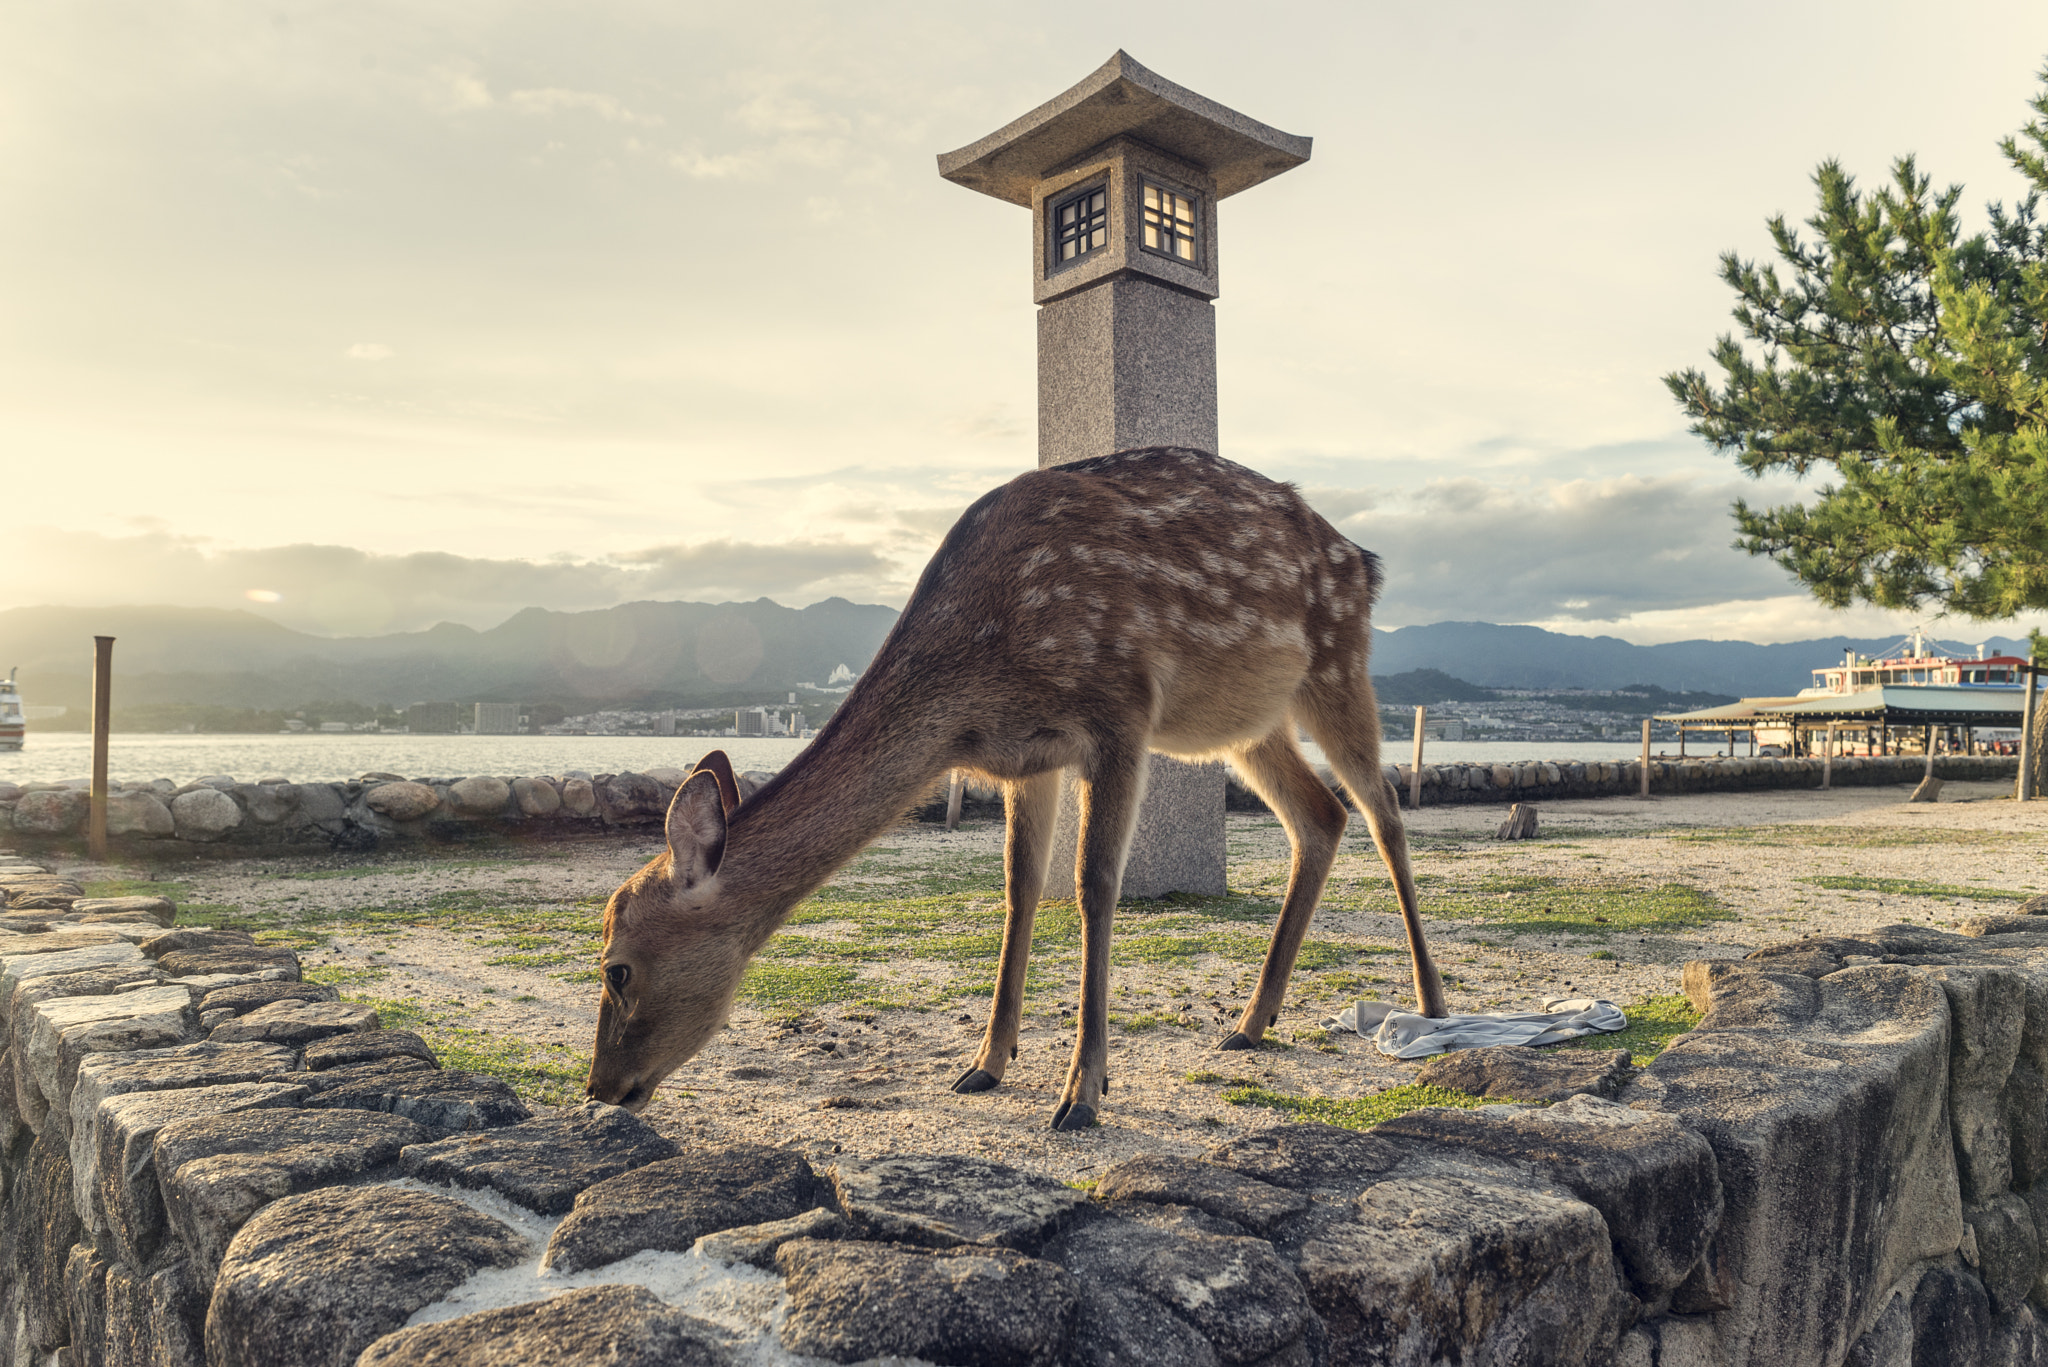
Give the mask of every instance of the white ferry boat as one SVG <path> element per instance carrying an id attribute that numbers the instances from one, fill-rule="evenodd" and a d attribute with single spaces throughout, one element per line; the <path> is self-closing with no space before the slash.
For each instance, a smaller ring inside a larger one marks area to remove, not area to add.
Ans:
<path id="1" fill-rule="evenodd" d="M 22 749 L 25 737 L 25 716 L 15 678 L 16 670 L 11 668 L 8 677 L 0 682 L 0 751 Z"/>
<path id="2" fill-rule="evenodd" d="M 1945 656 L 1928 646 L 1922 629 L 1917 628 L 1893 650 L 1903 647 L 1905 653 L 1875 658 L 1847 651 L 1843 664 L 1812 670 L 1813 685 L 1796 695 L 1802 699 L 1855 694 L 1874 688 L 1947 687 L 2020 691 L 2027 661 L 2019 656 L 1986 655 L 1981 645 L 1975 658 Z"/>

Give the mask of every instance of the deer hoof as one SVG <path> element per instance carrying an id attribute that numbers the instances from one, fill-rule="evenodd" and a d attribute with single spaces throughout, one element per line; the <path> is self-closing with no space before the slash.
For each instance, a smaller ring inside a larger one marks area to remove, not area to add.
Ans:
<path id="1" fill-rule="evenodd" d="M 1241 1032 L 1234 1031 L 1219 1042 L 1218 1051 L 1229 1052 L 1255 1050 L 1258 1046 L 1257 1042 L 1251 1039 Z"/>
<path id="2" fill-rule="evenodd" d="M 1052 1118 L 1049 1129 L 1059 1132 L 1070 1132 L 1084 1130 L 1097 1124 L 1095 1108 L 1086 1104 L 1063 1102 Z"/>
<path id="3" fill-rule="evenodd" d="M 953 1084 L 951 1090 L 957 1093 L 966 1094 L 980 1093 L 993 1089 L 999 1085 L 1000 1079 L 983 1069 L 976 1067 L 968 1070 Z"/>

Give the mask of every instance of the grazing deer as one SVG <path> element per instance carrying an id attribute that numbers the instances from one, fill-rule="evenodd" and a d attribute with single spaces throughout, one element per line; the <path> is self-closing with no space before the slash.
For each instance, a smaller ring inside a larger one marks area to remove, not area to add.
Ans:
<path id="1" fill-rule="evenodd" d="M 1346 823 L 1345 808 L 1304 761 L 1295 728 L 1313 735 L 1365 818 L 1397 890 L 1422 1012 L 1443 1015 L 1442 988 L 1425 942 L 1397 799 L 1380 768 L 1380 726 L 1367 666 L 1378 563 L 1312 510 L 1296 490 L 1203 451 L 1148 447 L 1024 474 L 973 503 L 948 534 L 867 672 L 808 748 L 742 803 L 723 752 L 709 754 L 675 796 L 666 819 L 668 849 L 620 886 L 606 909 L 602 994 L 588 1095 L 635 1109 L 724 1024 L 745 966 L 802 900 L 928 793 L 942 773 L 960 767 L 1000 781 L 1006 795 L 1006 926 L 991 1014 L 979 1054 L 953 1090 L 973 1093 L 997 1086 L 1016 1052 L 1033 921 L 1047 878 L 1063 770 L 1076 771 L 1082 796 L 1075 882 L 1084 922 L 1080 1026 L 1053 1129 L 1091 1126 L 1105 1093 L 1111 924 L 1151 752 L 1229 760 L 1279 817 L 1293 845 L 1292 873 L 1255 994 L 1222 1049 L 1253 1049 L 1274 1020 Z"/>

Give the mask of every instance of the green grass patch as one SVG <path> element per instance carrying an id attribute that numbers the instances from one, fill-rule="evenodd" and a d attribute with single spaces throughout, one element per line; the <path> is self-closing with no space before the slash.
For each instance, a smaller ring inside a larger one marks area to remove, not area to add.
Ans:
<path id="1" fill-rule="evenodd" d="M 2028 839 L 2025 832 L 1986 830 L 1949 830 L 1929 828 L 1783 825 L 1777 826 L 1696 827 L 1667 832 L 1668 838 L 1689 843 L 1734 843 L 1774 846 L 1825 848 L 1892 848 L 1933 844 L 1979 846 L 2007 845 Z"/>
<path id="2" fill-rule="evenodd" d="M 585 1055 L 558 1045 L 531 1042 L 497 1031 L 488 1031 L 437 1015 L 418 1002 L 350 995 L 344 999 L 376 1008 L 382 1027 L 415 1031 L 435 1049 L 444 1067 L 486 1074 L 500 1079 L 527 1101 L 554 1107 L 579 1103 L 591 1060 Z"/>
<path id="3" fill-rule="evenodd" d="M 1257 1083 L 1232 1087 L 1221 1098 L 1231 1105 L 1268 1107 L 1303 1119 L 1363 1130 L 1419 1108 L 1438 1107 L 1475 1108 L 1492 1104 L 1507 1104 L 1504 1099 L 1481 1098 L 1453 1089 L 1421 1084 L 1408 1084 L 1354 1099 L 1295 1096 L 1275 1091 Z"/>
<path id="4" fill-rule="evenodd" d="M 1648 886 L 1602 880 L 1581 882 L 1540 875 L 1467 878 L 1437 875 L 1422 903 L 1425 917 L 1472 920 L 1525 932 L 1602 937 L 1620 932 L 1667 933 L 1734 918 L 1736 914 L 1709 892 L 1679 882 Z"/>
<path id="5" fill-rule="evenodd" d="M 106 898 L 136 896 L 164 897 L 181 903 L 191 894 L 191 885 L 182 881 L 127 878 L 86 881 L 80 884 L 86 898 Z"/>
<path id="6" fill-rule="evenodd" d="M 1620 1032 L 1588 1036 L 1558 1044 L 1556 1048 L 1602 1050 L 1629 1049 L 1634 1066 L 1645 1066 L 1674 1038 L 1695 1028 L 1702 1017 L 1683 995 L 1668 995 L 1648 998 L 1623 1006 L 1630 1024 Z"/>
<path id="7" fill-rule="evenodd" d="M 768 1011 L 822 1005 L 841 1001 L 858 1000 L 869 995 L 872 985 L 862 980 L 855 969 L 835 964 L 803 964 L 758 959 L 748 966 L 738 991 L 739 998 Z"/>
<path id="8" fill-rule="evenodd" d="M 1866 891 L 1895 895 L 1925 896 L 1933 898 L 1996 901 L 2022 901 L 2030 895 L 2025 892 L 1946 884 L 1910 879 L 1824 875 L 1802 878 L 1803 883 L 1832 890 Z"/>

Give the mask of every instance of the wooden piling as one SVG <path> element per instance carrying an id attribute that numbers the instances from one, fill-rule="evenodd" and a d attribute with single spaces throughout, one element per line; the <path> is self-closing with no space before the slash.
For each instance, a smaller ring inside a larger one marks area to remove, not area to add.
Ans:
<path id="1" fill-rule="evenodd" d="M 1838 722 L 1827 722 L 1823 747 L 1823 768 L 1820 789 L 1825 790 L 1831 789 L 1832 763 L 1838 739 Z"/>
<path id="2" fill-rule="evenodd" d="M 91 802 L 89 820 L 89 855 L 95 862 L 104 862 L 107 856 L 108 762 L 110 719 L 111 656 L 115 638 L 111 636 L 95 636 L 93 683 Z"/>
<path id="3" fill-rule="evenodd" d="M 1652 721 L 1646 718 L 1642 724 L 1642 735 L 1640 773 L 1640 797 L 1647 799 L 1650 795 L 1650 765 Z"/>
<path id="4" fill-rule="evenodd" d="M 2019 770 L 2016 789 L 2016 800 L 2027 801 L 2035 797 L 2032 771 L 2036 764 L 2034 737 L 2036 706 L 2036 685 L 2040 668 L 2031 664 L 2023 666 L 2021 670 L 2024 687 L 2019 755 Z"/>
<path id="5" fill-rule="evenodd" d="M 946 816 L 946 828 L 949 832 L 957 830 L 960 818 L 963 798 L 964 783 L 962 771 L 956 768 L 950 772 Z"/>
<path id="6" fill-rule="evenodd" d="M 1410 810 L 1419 810 L 1421 803 L 1422 779 L 1422 765 L 1424 745 L 1424 728 L 1426 716 L 1426 706 L 1417 706 L 1415 710 L 1413 748 L 1410 783 Z"/>

